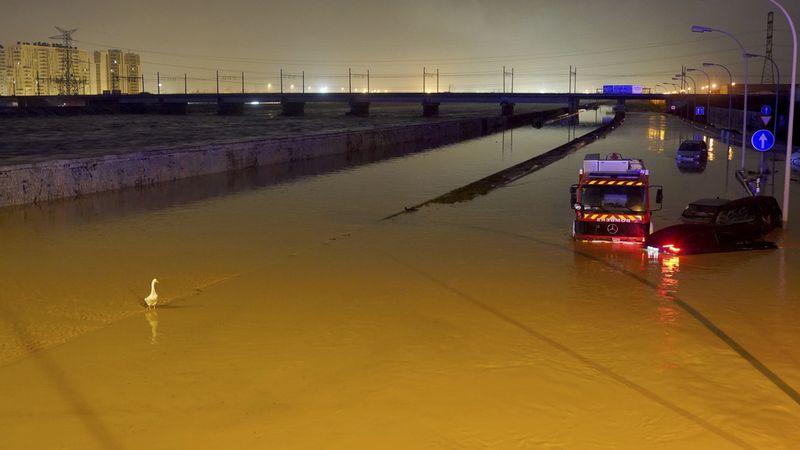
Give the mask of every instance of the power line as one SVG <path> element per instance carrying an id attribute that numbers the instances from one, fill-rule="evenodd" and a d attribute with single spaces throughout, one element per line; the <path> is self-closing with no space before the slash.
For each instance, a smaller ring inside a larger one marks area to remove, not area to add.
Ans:
<path id="1" fill-rule="evenodd" d="M 725 37 L 701 38 L 654 42 L 644 44 L 597 49 L 578 50 L 570 52 L 551 52 L 526 54 L 499 55 L 451 58 L 398 59 L 348 60 L 344 62 L 336 62 L 328 60 L 301 59 L 261 58 L 238 57 L 171 52 L 156 50 L 135 48 L 126 46 L 112 45 L 81 40 L 80 43 L 107 48 L 125 48 L 135 52 L 186 58 L 193 58 L 218 61 L 260 64 L 279 64 L 294 65 L 305 64 L 342 66 L 364 64 L 362 65 L 381 64 L 424 63 L 435 62 L 441 64 L 465 64 L 488 63 L 508 61 L 519 61 L 570 57 L 611 53 L 635 50 L 642 50 L 711 41 L 723 39 Z M 763 32 L 763 30 L 755 30 L 740 33 L 740 35 L 750 35 Z"/>

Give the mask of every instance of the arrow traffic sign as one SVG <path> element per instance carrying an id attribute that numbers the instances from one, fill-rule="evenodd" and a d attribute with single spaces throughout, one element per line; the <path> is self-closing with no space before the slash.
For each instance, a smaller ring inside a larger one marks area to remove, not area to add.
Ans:
<path id="1" fill-rule="evenodd" d="M 770 116 L 772 112 L 772 109 L 770 105 L 763 105 L 760 110 L 762 115 L 765 116 Z"/>
<path id="2" fill-rule="evenodd" d="M 753 147 L 757 150 L 761 152 L 765 152 L 770 150 L 774 146 L 775 142 L 775 137 L 771 131 L 763 129 L 757 131 L 752 135 L 751 139 L 751 143 Z"/>

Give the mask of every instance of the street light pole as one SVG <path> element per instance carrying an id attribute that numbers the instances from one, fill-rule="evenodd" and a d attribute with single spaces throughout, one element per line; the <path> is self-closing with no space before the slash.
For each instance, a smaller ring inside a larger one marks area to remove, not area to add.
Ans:
<path id="1" fill-rule="evenodd" d="M 784 226 L 788 221 L 789 199 L 789 191 L 791 171 L 792 137 L 793 139 L 794 117 L 795 105 L 796 83 L 797 57 L 798 50 L 797 47 L 797 32 L 791 18 L 785 8 L 776 0 L 770 0 L 770 2 L 776 5 L 784 14 L 790 27 L 793 41 L 793 52 L 790 90 L 788 127 L 787 136 L 784 184 L 783 203 L 783 218 Z"/>
<path id="2" fill-rule="evenodd" d="M 744 81 L 745 85 L 744 92 L 743 121 L 742 130 L 742 142 L 741 149 L 742 155 L 741 168 L 742 172 L 745 168 L 745 156 L 747 136 L 748 104 L 748 59 L 745 55 L 746 51 L 740 41 L 732 34 L 726 31 L 703 26 L 694 25 L 690 28 L 694 32 L 698 32 L 702 33 L 707 32 L 719 32 L 732 38 L 740 47 L 745 68 Z"/>
<path id="3" fill-rule="evenodd" d="M 728 123 L 727 127 L 730 131 L 731 127 L 731 121 L 732 115 L 731 117 L 732 103 L 732 86 L 733 84 L 731 72 L 729 70 L 726 66 L 720 64 L 705 62 L 703 64 L 704 67 L 713 66 L 718 66 L 723 68 L 727 72 L 729 76 L 728 91 L 728 101 L 729 105 L 728 108 Z"/>

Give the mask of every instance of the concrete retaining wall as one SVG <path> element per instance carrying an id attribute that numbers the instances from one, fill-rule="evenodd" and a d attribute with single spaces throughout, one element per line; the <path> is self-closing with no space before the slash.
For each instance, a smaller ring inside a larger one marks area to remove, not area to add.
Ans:
<path id="1" fill-rule="evenodd" d="M 511 126 L 524 124 L 538 118 L 561 114 L 563 109 L 508 117 L 474 118 L 394 127 L 267 140 L 253 140 L 194 146 L 164 150 L 156 150 L 69 160 L 59 160 L 20 165 L 0 166 L 0 207 L 40 202 L 132 187 L 143 187 L 184 178 L 274 164 L 293 162 L 337 154 L 358 153 L 384 148 L 414 144 L 430 148 L 480 136 Z"/>

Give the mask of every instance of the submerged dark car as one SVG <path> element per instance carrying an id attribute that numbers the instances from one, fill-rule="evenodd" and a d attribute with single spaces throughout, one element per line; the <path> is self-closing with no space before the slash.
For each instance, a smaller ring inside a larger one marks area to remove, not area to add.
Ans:
<path id="1" fill-rule="evenodd" d="M 770 196 L 752 196 L 729 201 L 724 199 L 703 199 L 692 202 L 685 208 L 682 214 L 684 221 L 707 223 L 721 226 L 736 225 L 749 230 L 749 235 L 754 238 L 758 238 L 778 227 L 782 227 L 782 211 L 776 199 Z"/>
<path id="2" fill-rule="evenodd" d="M 648 251 L 662 252 L 677 255 L 682 255 L 764 249 L 773 249 L 778 247 L 774 243 L 757 239 L 751 239 L 738 233 L 736 228 L 700 223 L 694 224 L 682 224 L 670 226 L 657 231 L 646 238 L 644 245 Z"/>
<path id="3" fill-rule="evenodd" d="M 708 147 L 705 141 L 699 140 L 689 140 L 682 142 L 677 151 L 676 156 L 676 162 L 682 163 L 691 162 L 706 162 L 708 159 Z"/>
<path id="4" fill-rule="evenodd" d="M 681 216 L 686 223 L 672 226 L 659 230 L 649 236 L 644 244 L 649 250 L 677 254 L 689 254 L 772 248 L 776 248 L 775 244 L 760 240 L 769 232 L 782 225 L 781 210 L 775 198 L 766 196 L 755 196 L 730 201 L 723 199 L 703 199 L 690 203 Z"/>

